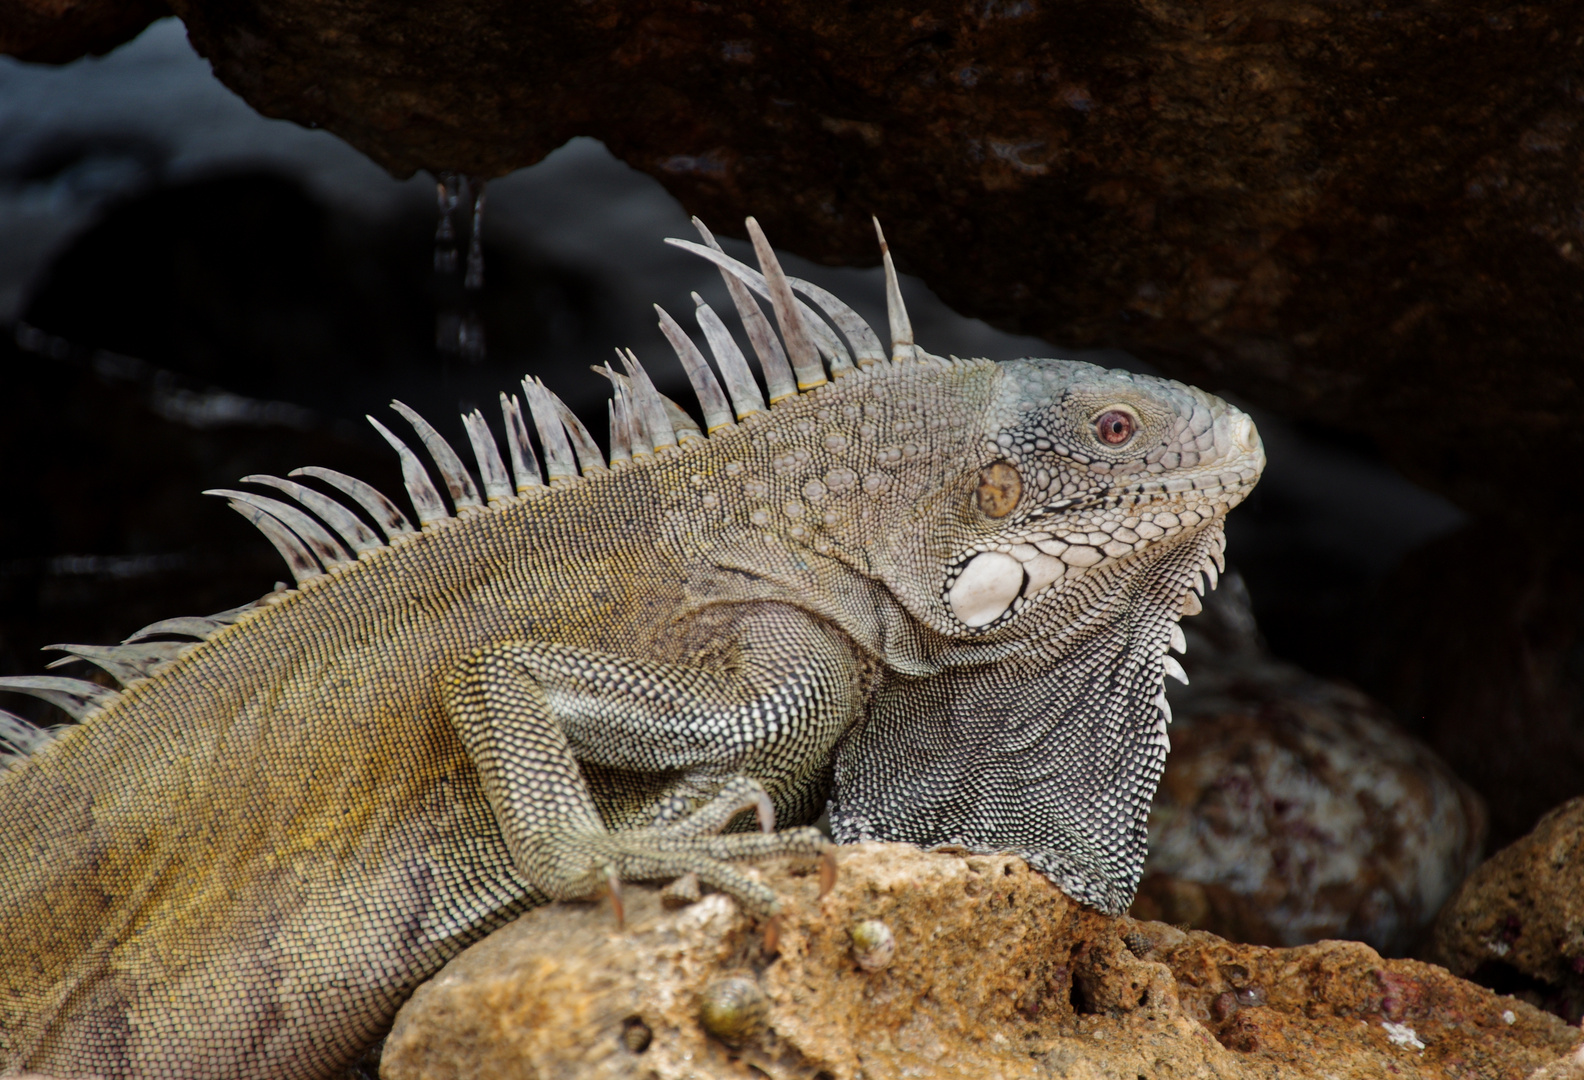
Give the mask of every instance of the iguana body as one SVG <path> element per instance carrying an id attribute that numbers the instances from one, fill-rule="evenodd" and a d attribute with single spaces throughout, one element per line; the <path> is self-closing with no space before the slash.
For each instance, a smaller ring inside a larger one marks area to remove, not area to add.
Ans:
<path id="1" fill-rule="evenodd" d="M 459 510 L 451 517 L 405 446 L 407 484 L 426 526 L 414 534 L 365 498 L 389 543 L 296 494 L 363 554 L 353 560 L 275 503 L 242 504 L 293 561 L 300 583 L 213 627 L 199 645 L 88 654 L 128 681 L 116 698 L 35 679 L 0 682 L 86 703 L 89 716 L 0 776 L 0 1064 L 62 1076 L 319 1077 L 335 1073 L 379 1035 L 404 997 L 466 944 L 545 897 L 591 896 L 619 880 L 693 873 L 767 914 L 776 900 L 722 860 L 822 848 L 814 830 L 715 835 L 737 813 L 769 799 L 781 824 L 809 824 L 829 802 L 837 840 L 868 836 L 1019 850 L 1076 896 L 1115 911 L 1130 898 L 1143 856 L 1143 818 L 1166 751 L 1160 687 L 1167 643 L 1200 569 L 1219 554 L 1221 516 L 1256 480 L 1263 458 L 1248 420 L 1210 396 L 1173 384 L 1056 361 L 943 361 L 914 349 L 898 304 L 888 362 L 838 316 L 862 367 L 854 371 L 796 310 L 765 247 L 760 257 L 802 391 L 756 412 L 740 358 L 716 352 L 740 420 L 722 422 L 719 390 L 702 387 L 709 438 L 694 438 L 638 371 L 618 388 L 612 458 L 655 447 L 606 469 L 564 407 L 525 383 L 552 483 L 542 487 L 519 413 L 507 406 L 513 494 L 493 440 L 477 454 L 489 506 L 434 437 L 424 439 Z M 1133 425 L 1112 475 L 1094 425 L 1120 411 Z M 787 373 L 759 327 L 757 342 L 773 400 Z M 840 379 L 816 386 L 817 344 Z M 1173 518 L 1153 527 L 1134 503 Z"/>

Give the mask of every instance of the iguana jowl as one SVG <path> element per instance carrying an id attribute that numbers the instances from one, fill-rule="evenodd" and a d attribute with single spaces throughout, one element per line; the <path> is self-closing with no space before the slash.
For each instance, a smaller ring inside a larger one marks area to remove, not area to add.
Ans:
<path id="1" fill-rule="evenodd" d="M 858 316 L 820 288 L 786 277 L 751 219 L 762 275 L 707 245 L 684 245 L 720 265 L 766 380 L 768 407 L 731 332 L 702 300 L 696 314 L 726 390 L 687 335 L 662 311 L 661 322 L 699 394 L 703 426 L 658 393 L 630 353 L 614 382 L 610 462 L 563 403 L 525 379 L 526 408 L 504 394 L 505 456 L 479 413 L 464 418 L 481 482 L 428 423 L 401 405 L 449 495 L 451 511 L 416 453 L 386 428 L 422 528 L 373 488 L 330 470 L 299 470 L 325 488 L 268 476 L 245 479 L 273 491 L 219 491 L 260 527 L 291 564 L 298 586 L 221 616 L 158 622 L 117 647 L 61 646 L 123 682 L 120 692 L 63 677 L 10 677 L 0 688 L 46 696 L 83 722 L 48 737 L 9 717 L 0 730 L 28 752 L 0 778 L 0 1064 L 62 1076 L 319 1077 L 334 1074 L 380 1034 L 405 996 L 465 945 L 545 898 L 594 896 L 617 881 L 694 874 L 763 914 L 778 902 L 730 860 L 823 849 L 818 831 L 721 832 L 743 811 L 805 827 L 828 805 L 835 837 L 1017 850 L 1072 895 L 1113 913 L 1128 904 L 1143 864 L 1146 810 L 1168 749 L 1163 676 L 1182 672 L 1166 650 L 1220 561 L 1222 517 L 1256 482 L 1264 457 L 1251 420 L 1215 397 L 1177 383 L 1058 360 L 943 360 L 915 347 L 887 253 L 890 355 Z M 780 340 L 750 291 L 771 301 Z"/>

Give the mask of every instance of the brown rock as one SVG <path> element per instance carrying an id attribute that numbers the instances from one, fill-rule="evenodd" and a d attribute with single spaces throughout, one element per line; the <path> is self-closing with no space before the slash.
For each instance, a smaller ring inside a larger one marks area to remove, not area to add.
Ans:
<path id="1" fill-rule="evenodd" d="M 1429 957 L 1461 976 L 1512 990 L 1529 1001 L 1576 1022 L 1584 1015 L 1584 801 L 1581 797 L 1559 807 L 1543 817 L 1531 833 L 1494 855 L 1463 884 L 1436 921 L 1429 949 Z"/>
<path id="2" fill-rule="evenodd" d="M 1270 656 L 1259 641 L 1241 578 L 1228 572 L 1199 617 L 1184 621 L 1190 686 L 1170 685 L 1173 749 L 1152 808 L 1146 875 L 1130 914 L 1211 931 L 1237 941 L 1290 946 L 1330 938 L 1360 939 L 1389 954 L 1406 953 L 1483 853 L 1486 819 L 1482 800 L 1425 746 L 1403 732 L 1382 706 L 1348 685 L 1316 677 Z"/>
<path id="3" fill-rule="evenodd" d="M 101 55 L 136 36 L 153 20 L 172 14 L 163 0 L 0 0 L 0 53 L 26 61 L 64 64 L 86 54 Z"/>
<path id="4" fill-rule="evenodd" d="M 385 1080 L 425 1077 L 785 1077 L 1074 1077 L 1378 1078 L 1383 1076 L 1520 1078 L 1574 1050 L 1579 1035 L 1561 1020 L 1415 961 L 1385 960 L 1363 944 L 1334 942 L 1285 950 L 1236 945 L 1204 933 L 1094 913 L 1075 904 L 1014 857 L 925 853 L 904 845 L 859 845 L 842 849 L 840 882 L 829 896 L 817 900 L 814 867 L 784 862 L 755 870 L 786 900 L 777 955 L 766 954 L 762 931 L 717 893 L 680 912 L 663 908 L 656 888 L 624 893 L 629 929 L 618 932 L 607 904 L 553 905 L 532 912 L 462 954 L 415 994 L 399 1014 L 380 1065 Z M 700 1005 L 725 979 L 740 984 L 738 998 L 763 1000 L 752 1031 L 730 1046 L 704 1033 Z M 896 954 L 888 968 L 868 972 L 854 960 L 850 927 L 879 919 L 895 932 Z"/>
<path id="5" fill-rule="evenodd" d="M 1526 1080 L 1584 1080 L 1584 1051 L 1580 1051 L 1542 1067 L 1530 1075 Z"/>
<path id="6" fill-rule="evenodd" d="M 872 264 L 877 256 L 868 216 L 879 213 L 900 259 L 960 311 L 1069 345 L 1122 345 L 1184 378 L 1376 438 L 1402 467 L 1472 506 L 1505 509 L 1517 485 L 1547 491 L 1537 472 L 1491 450 L 1521 434 L 1525 462 L 1567 461 L 1584 448 L 1584 384 L 1577 377 L 1584 289 L 1584 226 L 1575 212 L 1584 168 L 1584 100 L 1578 55 L 1581 3 L 1517 6 L 1490 0 L 1444 5 L 1182 3 L 1108 0 L 1079 5 L 1003 0 L 877 4 L 459 0 L 397 6 L 298 0 L 179 0 L 175 5 L 219 77 L 262 112 L 334 131 L 400 176 L 425 167 L 495 176 L 537 161 L 572 135 L 594 135 L 727 232 L 753 212 L 777 241 L 821 261 Z"/>

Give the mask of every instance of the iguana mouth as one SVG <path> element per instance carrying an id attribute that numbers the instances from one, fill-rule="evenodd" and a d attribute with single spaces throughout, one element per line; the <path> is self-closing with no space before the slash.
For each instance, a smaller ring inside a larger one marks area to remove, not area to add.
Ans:
<path id="1" fill-rule="evenodd" d="M 1241 466 L 1236 471 L 1224 470 L 1215 474 L 1216 483 L 1199 486 L 1194 478 L 1184 477 L 1167 480 L 1144 480 L 1123 488 L 1045 503 L 1029 510 L 1023 520 L 1033 522 L 1060 515 L 1064 516 L 1091 511 L 1115 509 L 1122 506 L 1169 500 L 1173 496 L 1191 492 L 1204 501 L 1223 500 L 1225 509 L 1234 508 L 1252 489 L 1259 476 L 1259 470 L 1249 466 Z M 1197 479 L 1210 479 L 1208 474 Z"/>
<path id="2" fill-rule="evenodd" d="M 1169 482 L 1136 484 L 1123 491 L 1059 501 L 1030 510 L 1020 524 L 1029 526 L 1061 516 L 1063 522 L 1044 529 L 1025 527 L 1009 536 L 983 541 L 964 550 L 948 562 L 941 587 L 941 599 L 963 625 L 978 634 L 987 633 L 1017 618 L 1036 599 L 1060 583 L 1146 553 L 1152 545 L 1188 535 L 1220 518 L 1243 498 L 1252 482 L 1242 483 L 1236 472 L 1218 476 L 1219 483 L 1196 488 L 1191 481 L 1170 491 Z M 1068 523 L 1074 516 L 1099 511 L 1120 511 L 1125 507 L 1133 511 L 1107 527 L 1089 528 Z M 1192 491 L 1200 500 L 1194 510 L 1171 498 L 1180 491 Z M 1207 557 L 1206 566 L 1213 576 L 1218 567 Z M 1213 546 L 1217 558 L 1224 547 L 1224 540 Z M 1225 482 L 1229 477 L 1238 482 L 1235 488 Z"/>
<path id="3" fill-rule="evenodd" d="M 1085 538 L 1073 544 L 1047 533 L 1030 533 L 1019 542 L 977 547 L 960 554 L 947 568 L 941 591 L 942 600 L 973 634 L 986 634 L 1016 619 L 1040 597 L 1066 580 L 1075 580 L 1098 568 L 1118 563 L 1146 551 L 1152 541 L 1110 541 L 1118 550 L 1108 551 Z M 1224 537 L 1217 528 L 1215 541 L 1199 570 L 1210 577 L 1212 589 L 1224 564 Z M 1172 526 L 1172 536 L 1182 533 L 1183 525 Z M 1139 536 L 1125 525 L 1117 532 Z M 1155 523 L 1141 519 L 1137 524 L 1146 527 Z"/>

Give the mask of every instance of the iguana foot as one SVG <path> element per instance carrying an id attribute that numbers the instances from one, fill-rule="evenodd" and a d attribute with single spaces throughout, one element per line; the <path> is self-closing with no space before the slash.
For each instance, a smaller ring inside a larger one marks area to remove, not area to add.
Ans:
<path id="1" fill-rule="evenodd" d="M 534 845 L 536 861 L 548 871 L 542 879 L 558 900 L 596 895 L 609 887 L 619 911 L 621 882 L 692 877 L 695 882 L 732 896 L 751 914 L 767 918 L 780 910 L 780 901 L 770 889 L 740 872 L 731 862 L 785 855 L 824 855 L 821 871 L 822 895 L 833 874 L 833 845 L 823 833 L 811 827 L 753 833 L 718 834 L 740 811 L 754 809 L 762 829 L 773 828 L 773 810 L 762 786 L 749 778 L 738 778 L 729 782 L 713 800 L 686 817 L 649 827 L 608 832 L 582 832 L 542 837 Z"/>
<path id="2" fill-rule="evenodd" d="M 699 883 L 732 896 L 750 913 L 761 916 L 775 915 L 781 902 L 769 888 L 747 877 L 730 864 L 737 861 L 783 855 L 822 855 L 835 846 L 817 829 L 806 827 L 774 833 L 741 833 L 722 835 L 680 835 L 664 827 L 605 833 L 581 833 L 542 840 L 537 853 L 550 871 L 544 879 L 552 896 L 561 899 L 583 898 L 603 892 L 611 883 L 676 878 L 692 873 Z"/>
<path id="3" fill-rule="evenodd" d="M 666 828 L 680 835 L 694 835 L 719 832 L 741 812 L 753 809 L 761 832 L 769 833 L 775 830 L 775 811 L 767 791 L 757 780 L 744 776 L 737 776 L 729 780 L 707 804 L 695 810 L 691 809 L 686 799 L 676 795 L 662 803 L 651 824 L 654 828 Z"/>
<path id="4" fill-rule="evenodd" d="M 622 882 L 696 875 L 700 883 L 729 894 L 755 915 L 772 915 L 780 906 L 773 893 L 728 864 L 732 861 L 790 854 L 818 855 L 832 845 L 813 827 L 774 832 L 774 806 L 763 784 L 738 772 L 746 748 L 734 739 L 712 742 L 681 722 L 687 715 L 709 716 L 708 730 L 747 730 L 771 714 L 780 733 L 811 723 L 831 738 L 845 728 L 857 698 L 829 672 L 851 668 L 850 647 L 808 616 L 773 606 L 751 619 L 766 658 L 795 655 L 796 665 L 769 658 L 749 675 L 632 660 L 556 644 L 524 642 L 489 647 L 459 662 L 442 686 L 446 709 L 475 766 L 514 866 L 525 882 L 554 899 L 586 898 L 618 889 Z M 651 826 L 609 831 L 588 788 L 584 765 L 643 772 L 675 772 L 696 782 L 729 775 L 712 799 L 694 811 L 681 790 L 651 809 Z M 762 832 L 720 834 L 739 813 L 754 811 Z M 749 635 L 740 650 L 759 641 Z"/>

